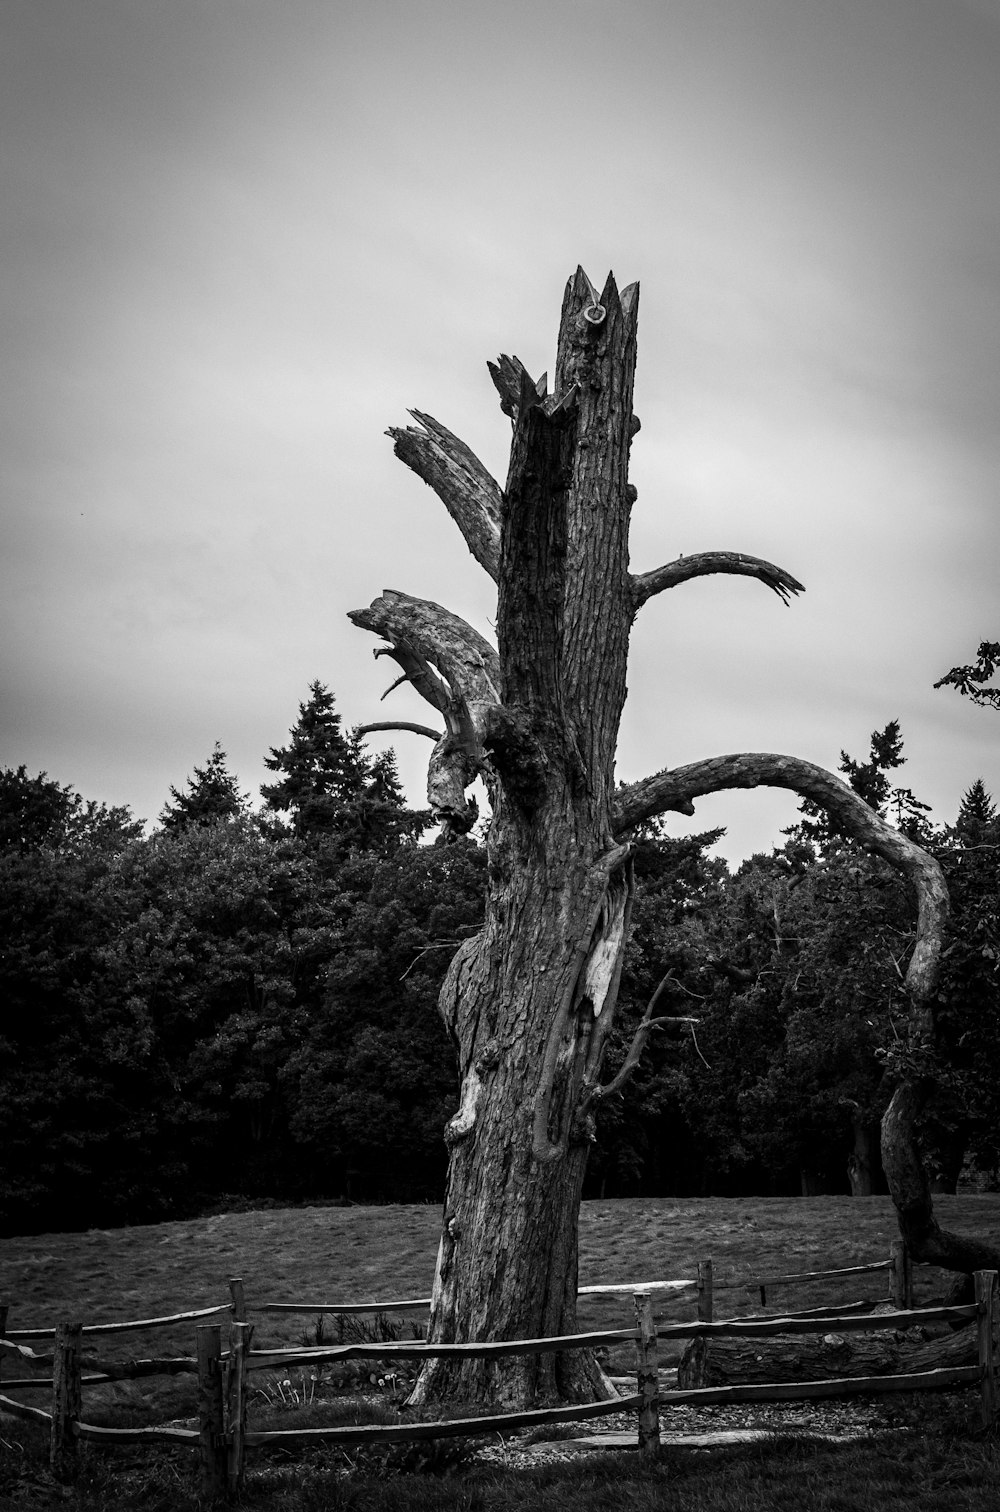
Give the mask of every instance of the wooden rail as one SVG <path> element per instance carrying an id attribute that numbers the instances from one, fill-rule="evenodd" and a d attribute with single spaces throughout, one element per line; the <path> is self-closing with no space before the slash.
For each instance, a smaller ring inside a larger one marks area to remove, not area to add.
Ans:
<path id="1" fill-rule="evenodd" d="M 263 1303 L 254 1307 L 256 1313 L 308 1313 L 345 1316 L 369 1313 L 389 1313 L 430 1309 L 432 1298 L 421 1298 L 362 1303 L 334 1304 L 317 1302 L 301 1303 Z M 674 1280 L 591 1285 L 578 1287 L 577 1296 L 632 1296 L 638 1290 L 655 1294 L 669 1294 L 696 1290 L 698 1284 L 696 1278 Z"/>
<path id="2" fill-rule="evenodd" d="M 82 1334 L 113 1334 L 167 1326 L 208 1317 L 231 1310 L 232 1304 L 228 1302 L 202 1309 L 148 1319 L 82 1326 Z M 55 1339 L 56 1328 L 7 1330 L 4 1337 L 10 1341 L 25 1340 Z"/>
<path id="3" fill-rule="evenodd" d="M 363 1444 L 414 1441 L 446 1436 L 485 1436 L 489 1434 L 507 1432 L 544 1424 L 588 1419 L 638 1408 L 643 1398 L 637 1393 L 613 1400 L 563 1407 L 527 1410 L 468 1419 L 443 1420 L 429 1423 L 411 1423 L 396 1425 L 360 1425 L 343 1428 L 321 1428 L 267 1431 L 248 1431 L 245 1436 L 246 1445 L 257 1447 L 267 1444 L 320 1443 Z"/>
<path id="4" fill-rule="evenodd" d="M 744 1282 L 716 1282 L 716 1286 L 734 1289 L 755 1289 L 762 1286 L 766 1287 L 780 1285 L 786 1286 L 807 1284 L 818 1281 L 860 1275 L 877 1273 L 891 1269 L 894 1263 L 892 1258 L 882 1261 L 835 1269 L 777 1275 L 766 1277 L 756 1277 Z"/>
<path id="5" fill-rule="evenodd" d="M 50 1413 L 0 1394 L 0 1412 L 50 1425 L 50 1465 L 61 1479 L 72 1479 L 79 1440 L 116 1444 L 168 1443 L 196 1448 L 201 1459 L 203 1492 L 211 1497 L 240 1491 L 247 1447 L 317 1443 L 367 1444 L 508 1432 L 540 1424 L 589 1419 L 630 1410 L 638 1410 L 638 1446 L 643 1455 L 659 1452 L 659 1410 L 669 1406 L 839 1397 L 979 1385 L 983 1426 L 994 1426 L 997 1411 L 993 1349 L 997 1276 L 995 1272 L 976 1272 L 976 1303 L 860 1314 L 859 1304 L 713 1321 L 711 1261 L 699 1265 L 698 1281 L 656 1282 L 632 1289 L 636 1326 L 533 1339 L 456 1344 L 409 1341 L 334 1345 L 295 1349 L 253 1350 L 241 1281 L 231 1281 L 231 1304 L 132 1323 L 101 1325 L 60 1324 L 56 1329 L 22 1330 L 0 1338 L 0 1350 L 36 1368 L 51 1368 L 52 1381 L 0 1382 L 9 1389 L 29 1384 L 52 1386 Z M 629 1341 L 636 1345 L 637 1392 L 608 1401 L 447 1421 L 268 1431 L 246 1429 L 247 1377 L 249 1370 L 358 1359 L 501 1358 L 521 1354 L 559 1353 Z M 965 1322 L 976 1319 L 978 1364 L 899 1375 L 658 1391 L 657 1341 L 676 1338 L 747 1337 L 910 1328 L 933 1322 Z M 199 1386 L 199 1428 L 105 1428 L 83 1421 L 79 1390 L 85 1382 L 197 1371 Z M 208 1317 L 228 1309 L 233 1315 L 228 1353 L 223 1351 L 219 1325 L 199 1326 L 197 1356 L 109 1362 L 81 1352 L 82 1334 L 117 1333 Z M 695 1290 L 699 1315 L 695 1322 L 656 1325 L 653 1315 L 653 1297 Z M 424 1304 L 422 1299 L 384 1304 L 265 1304 L 259 1311 L 318 1311 L 339 1313 L 402 1310 Z M 890 1262 L 767 1279 L 769 1285 L 856 1275 L 891 1268 L 897 1281 L 906 1271 L 897 1254 Z M 55 1338 L 53 1354 L 38 1354 L 15 1340 Z M 584 1293 L 618 1295 L 631 1288 L 619 1284 L 581 1288 Z"/>

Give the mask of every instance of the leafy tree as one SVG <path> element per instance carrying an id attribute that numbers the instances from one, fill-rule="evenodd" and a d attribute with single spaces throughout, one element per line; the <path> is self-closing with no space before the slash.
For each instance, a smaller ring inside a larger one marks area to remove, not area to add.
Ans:
<path id="1" fill-rule="evenodd" d="M 441 1197 L 446 1154 L 442 1133 L 454 1105 L 456 1082 L 452 1048 L 435 1003 L 454 947 L 477 931 L 482 919 L 485 855 L 467 839 L 450 847 L 402 847 L 383 855 L 355 853 L 338 874 L 339 895 L 335 901 L 336 939 L 327 970 L 323 999 L 281 1072 L 296 1147 L 316 1178 L 350 1195 L 413 1201 Z"/>
<path id="2" fill-rule="evenodd" d="M 142 830 L 141 822 L 134 820 L 127 806 L 112 807 L 84 799 L 69 786 L 62 787 L 41 772 L 35 777 L 28 777 L 25 765 L 0 770 L 0 853 L 16 849 L 23 853 L 43 846 L 63 848 L 102 835 L 112 843 L 136 837 Z"/>
<path id="3" fill-rule="evenodd" d="M 953 686 L 964 696 L 968 697 L 977 705 L 1000 708 L 1000 688 L 983 686 L 992 678 L 1000 664 L 1000 642 L 983 641 L 978 647 L 976 662 L 954 667 L 935 683 L 933 687 Z"/>
<path id="4" fill-rule="evenodd" d="M 171 785 L 170 792 L 174 803 L 166 805 L 160 815 L 160 823 L 165 831 L 174 832 L 193 826 L 209 825 L 221 820 L 233 819 L 246 811 L 246 800 L 239 790 L 237 780 L 227 767 L 227 756 L 217 741 L 204 767 L 195 767 L 193 776 L 186 779 L 187 790 L 182 792 Z"/>
<path id="5" fill-rule="evenodd" d="M 102 1221 L 125 1212 L 157 1212 L 160 1163 L 154 1139 L 159 1082 L 150 1072 L 147 1035 L 141 1004 L 117 998 L 105 981 L 102 952 L 116 936 L 122 918 L 110 882 L 123 855 L 142 844 L 131 821 L 115 824 L 95 805 L 100 821 L 84 831 L 71 828 L 61 844 L 7 849 L 0 857 L 0 993 L 5 1009 L 0 1037 L 0 1137 L 7 1157 L 0 1185 L 1 1221 L 8 1227 L 47 1223 L 53 1227 L 72 1227 L 85 1220 Z"/>
<path id="6" fill-rule="evenodd" d="M 656 1025 L 647 1031 L 641 1059 L 617 1095 L 602 1099 L 588 1174 L 588 1191 L 608 1195 L 651 1195 L 702 1192 L 706 1179 L 705 1145 L 693 1132 L 685 1101 L 686 1048 L 696 1028 L 690 1019 L 700 1018 L 707 995 L 706 981 L 717 945 L 717 919 L 727 867 L 725 861 L 707 854 L 725 831 L 715 830 L 677 839 L 667 836 L 661 823 L 654 820 L 635 841 L 634 858 L 636 889 L 629 946 L 624 959 L 619 1015 L 608 1049 L 609 1071 L 620 1074 L 645 1016 Z"/>
<path id="7" fill-rule="evenodd" d="M 937 852 L 947 878 L 952 901 L 952 910 L 938 996 L 936 1056 L 940 1064 L 937 1089 L 929 1104 L 925 1132 L 928 1159 L 936 1186 L 952 1191 L 967 1152 L 981 1173 L 997 1173 L 1000 1168 L 1000 1095 L 997 1090 L 995 1068 L 1000 1058 L 1000 869 L 1000 815 L 980 778 L 964 794 L 955 823 L 943 833 Z"/>
<path id="8" fill-rule="evenodd" d="M 74 795 L 69 787 L 62 787 L 41 772 L 34 778 L 28 777 L 25 765 L 16 769 L 6 768 L 0 771 L 0 849 L 16 848 L 23 852 L 60 837 L 73 806 Z"/>

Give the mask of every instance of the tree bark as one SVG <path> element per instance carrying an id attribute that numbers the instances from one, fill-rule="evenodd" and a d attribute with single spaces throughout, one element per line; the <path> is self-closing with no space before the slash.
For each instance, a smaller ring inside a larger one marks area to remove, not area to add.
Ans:
<path id="1" fill-rule="evenodd" d="M 713 551 L 634 577 L 628 571 L 628 525 L 635 491 L 628 481 L 629 447 L 639 425 L 632 408 L 639 286 L 619 291 L 611 275 L 600 295 L 579 268 L 564 295 L 553 388 L 531 378 L 519 361 L 504 356 L 490 370 L 513 429 L 509 471 L 503 490 L 462 442 L 429 416 L 414 411 L 420 429 L 392 430 L 397 453 L 441 497 L 475 558 L 498 583 L 497 649 L 443 607 L 390 590 L 350 618 L 387 641 L 375 654 L 388 654 L 445 725 L 428 764 L 428 798 L 445 840 L 472 827 L 478 811 L 466 791 L 481 776 L 489 792 L 488 890 L 483 930 L 457 950 L 441 990 L 440 1009 L 455 1046 L 461 1078 L 461 1103 L 445 1133 L 451 1156 L 428 1337 L 443 1343 L 544 1336 L 575 1331 L 578 1211 L 595 1110 L 607 1088 L 600 1071 L 614 1016 L 633 887 L 627 834 L 642 819 L 672 809 L 691 814 L 694 796 L 721 787 L 776 782 L 812 796 L 822 791 L 862 836 L 915 879 L 922 922 L 910 976 L 931 980 L 940 944 L 941 903 L 932 862 L 881 823 L 843 783 L 809 764 L 778 756 L 724 757 L 615 791 L 614 764 L 632 619 L 644 602 L 707 572 L 749 574 L 786 599 L 802 586 L 783 569 L 740 553 Z M 611 1388 L 592 1359 L 565 1354 L 495 1363 L 431 1361 L 418 1379 L 412 1399 L 467 1398 L 519 1406 L 609 1394 Z M 629 1074 L 642 1046 L 638 1041 L 622 1072 Z"/>
<path id="2" fill-rule="evenodd" d="M 766 1339 L 694 1339 L 686 1346 L 678 1368 L 678 1386 L 683 1389 L 740 1384 L 831 1379 L 840 1377 L 903 1374 L 977 1363 L 977 1335 L 971 1326 L 928 1341 L 920 1331 L 810 1335 L 779 1335 Z"/>

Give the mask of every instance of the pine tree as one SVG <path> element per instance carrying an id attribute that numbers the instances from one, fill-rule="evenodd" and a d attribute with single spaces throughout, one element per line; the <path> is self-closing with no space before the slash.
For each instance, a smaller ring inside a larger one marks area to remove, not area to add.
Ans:
<path id="1" fill-rule="evenodd" d="M 246 800 L 239 790 L 236 777 L 228 770 L 226 754 L 218 741 L 204 768 L 195 766 L 193 776 L 186 778 L 187 792 L 182 792 L 171 785 L 170 792 L 174 803 L 166 805 L 159 817 L 163 829 L 168 832 L 182 830 L 192 825 L 206 825 L 221 820 L 231 819 L 246 811 Z"/>
<path id="2" fill-rule="evenodd" d="M 299 705 L 299 718 L 289 733 L 288 745 L 272 749 L 263 764 L 280 779 L 260 789 L 266 808 L 276 815 L 287 815 L 294 833 L 305 840 L 336 839 L 350 848 L 375 849 L 396 843 L 403 834 L 422 828 L 424 819 L 407 811 L 392 751 L 373 758 L 364 751 L 361 735 L 355 730 L 345 736 L 333 694 L 318 680 L 310 684 L 308 701 Z"/>
<path id="3" fill-rule="evenodd" d="M 988 833 L 996 828 L 999 816 L 996 805 L 986 790 L 982 778 L 977 778 L 963 796 L 959 809 L 955 827 L 956 834 L 967 844 L 983 843 Z"/>

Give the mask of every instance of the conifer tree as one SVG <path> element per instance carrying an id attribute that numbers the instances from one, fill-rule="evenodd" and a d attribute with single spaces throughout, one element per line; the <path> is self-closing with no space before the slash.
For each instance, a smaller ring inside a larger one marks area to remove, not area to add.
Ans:
<path id="1" fill-rule="evenodd" d="M 350 847 L 374 850 L 396 842 L 402 834 L 422 826 L 420 820 L 407 812 L 392 751 L 373 758 L 366 753 L 359 730 L 343 733 L 341 715 L 336 711 L 334 695 L 318 680 L 310 684 L 308 701 L 299 704 L 299 718 L 289 731 L 288 745 L 272 749 L 264 764 L 279 779 L 260 788 L 266 809 L 278 816 L 286 816 L 294 835 L 305 840 L 336 839 Z"/>
<path id="2" fill-rule="evenodd" d="M 205 825 L 235 817 L 246 811 L 246 800 L 239 790 L 237 780 L 227 767 L 227 755 L 218 741 L 204 767 L 195 766 L 193 776 L 186 778 L 187 791 L 182 792 L 172 785 L 170 791 L 173 802 L 166 805 L 159 817 L 164 831 L 175 832 L 193 825 Z"/>

